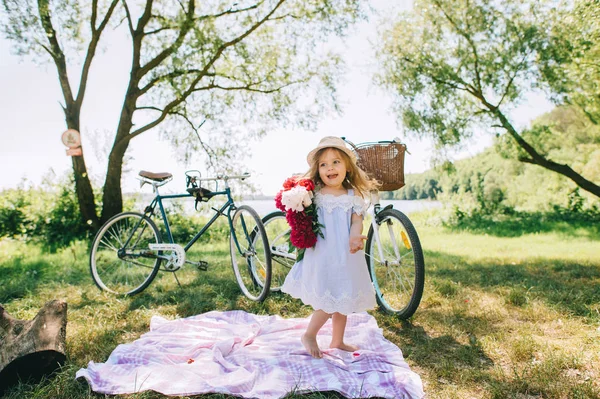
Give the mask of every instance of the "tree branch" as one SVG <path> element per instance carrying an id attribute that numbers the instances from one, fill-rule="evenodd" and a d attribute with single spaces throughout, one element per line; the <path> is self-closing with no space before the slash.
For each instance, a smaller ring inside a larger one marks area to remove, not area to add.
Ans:
<path id="1" fill-rule="evenodd" d="M 142 107 L 137 107 L 134 109 L 139 110 L 154 110 L 162 113 L 164 110 L 157 107 L 151 106 L 140 106 Z"/>
<path id="2" fill-rule="evenodd" d="M 170 29 L 177 29 L 177 27 L 169 26 L 163 26 L 163 27 L 150 31 L 145 32 L 145 36 L 148 36 L 159 33 L 159 32 Z"/>
<path id="3" fill-rule="evenodd" d="M 186 35 L 191 29 L 193 25 L 195 6 L 195 0 L 190 0 L 188 9 L 186 14 L 186 18 L 179 32 L 178 36 L 173 43 L 157 55 L 145 65 L 140 68 L 137 72 L 137 79 L 139 80 L 151 70 L 158 66 L 161 63 L 170 55 L 182 45 Z M 146 20 L 143 15 L 140 19 L 137 30 L 141 36 L 147 35 L 143 31 L 143 30 L 148 21 L 149 17 Z M 145 20 L 145 22 L 141 23 Z"/>
<path id="4" fill-rule="evenodd" d="M 48 50 L 56 65 L 60 83 L 66 105 L 69 106 L 73 103 L 73 94 L 69 83 L 67 69 L 66 60 L 57 38 L 55 29 L 53 27 L 50 15 L 49 4 L 49 0 L 38 0 L 38 9 L 42 26 L 46 34 L 50 47 Z"/>
<path id="5" fill-rule="evenodd" d="M 211 84 L 207 86 L 196 88 L 192 91 L 201 91 L 206 90 L 217 89 L 227 91 L 232 91 L 241 90 L 266 94 L 270 94 L 279 91 L 284 88 L 297 83 L 300 83 L 300 81 L 294 81 L 285 84 L 276 88 L 268 89 L 259 89 L 251 87 L 259 83 L 248 84 L 244 86 L 223 86 L 216 84 Z"/>
<path id="6" fill-rule="evenodd" d="M 482 92 L 482 87 L 480 74 L 479 69 L 479 60 L 477 48 L 475 44 L 469 34 L 459 27 L 457 23 L 450 16 L 442 7 L 439 1 L 434 0 L 434 4 L 439 8 L 446 18 L 459 34 L 466 39 L 470 46 L 473 54 L 475 58 L 475 64 L 474 66 L 476 78 L 476 85 L 477 91 Z"/>
<path id="7" fill-rule="evenodd" d="M 90 28 L 93 35 L 94 33 L 96 28 L 95 23 L 96 25 L 97 11 L 97 0 L 93 0 L 92 3 L 92 11 L 90 21 Z"/>
<path id="8" fill-rule="evenodd" d="M 237 13 L 249 11 L 257 8 L 264 3 L 264 0 L 262 0 L 251 6 L 244 8 L 234 10 L 233 11 L 231 7 L 226 11 L 220 13 L 214 14 L 203 15 L 195 19 L 197 21 L 205 20 L 206 19 L 217 18 L 221 17 L 225 15 L 235 14 Z"/>
<path id="9" fill-rule="evenodd" d="M 502 112 L 497 107 L 494 112 L 494 113 L 501 123 L 503 128 L 513 137 L 517 143 L 530 157 L 522 156 L 518 158 L 523 162 L 537 165 L 560 174 L 570 179 L 583 189 L 599 197 L 600 197 L 600 186 L 586 179 L 567 165 L 557 163 L 546 158 L 540 154 L 528 143 L 519 135 Z"/>
<path id="10" fill-rule="evenodd" d="M 135 31 L 132 20 L 130 11 L 128 6 L 126 0 L 122 0 L 123 6 L 125 11 L 129 29 L 133 37 L 133 35 Z"/>
<path id="11" fill-rule="evenodd" d="M 462 87 L 456 82 L 451 82 L 438 78 L 433 72 L 432 68 L 428 68 L 425 72 L 424 75 L 428 77 L 434 81 L 440 84 L 446 85 L 451 88 L 464 91 L 470 92 L 467 87 L 465 81 L 461 81 L 458 83 L 466 85 Z M 402 58 L 407 62 L 408 62 L 414 65 L 418 65 L 423 66 L 406 56 Z M 430 60 L 429 62 L 430 66 L 432 63 Z"/>
<path id="12" fill-rule="evenodd" d="M 205 119 L 198 127 L 195 127 L 192 121 L 183 113 L 177 112 L 173 112 L 172 115 L 176 115 L 182 117 L 190 126 L 195 133 L 199 140 L 201 145 L 205 152 L 208 156 L 208 160 L 210 167 L 215 168 L 216 166 L 214 161 L 217 157 L 217 152 L 204 142 L 201 138 L 200 133 L 199 135 L 199 130 L 206 121 Z"/>
<path id="13" fill-rule="evenodd" d="M 137 92 L 141 95 L 144 94 L 154 86 L 159 83 L 167 80 L 188 74 L 194 74 L 203 72 L 199 69 L 189 69 L 187 70 L 176 70 L 166 74 L 156 77 L 149 82 L 142 88 Z M 216 76 L 212 73 L 205 73 L 204 76 Z"/>
<path id="14" fill-rule="evenodd" d="M 239 43 L 266 22 L 286 0 L 280 0 L 267 15 L 254 24 L 246 31 L 237 37 L 228 42 L 222 44 L 209 61 L 200 72 L 198 77 L 190 84 L 188 88 L 180 97 L 175 99 L 165 106 L 163 112 L 158 118 L 153 121 L 123 137 L 124 140 L 130 140 L 146 131 L 151 129 L 161 123 L 173 109 L 184 101 L 190 95 L 195 91 L 197 85 L 200 81 L 208 72 L 208 71 L 221 56 L 226 49 Z"/>
<path id="15" fill-rule="evenodd" d="M 109 7 L 106 14 L 97 29 L 93 26 L 92 30 L 92 34 L 84 62 L 82 68 L 78 92 L 75 102 L 79 108 L 81 107 L 85 93 L 90 69 L 93 57 L 94 57 L 96 49 L 103 31 L 107 25 L 118 2 L 118 0 L 113 0 Z M 94 16 L 94 22 L 97 9 L 97 1 L 94 0 L 92 13 Z"/>

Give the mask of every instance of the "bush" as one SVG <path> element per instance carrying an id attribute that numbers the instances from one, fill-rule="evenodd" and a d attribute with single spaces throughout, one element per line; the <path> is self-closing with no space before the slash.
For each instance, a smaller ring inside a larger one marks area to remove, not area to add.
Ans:
<path id="1" fill-rule="evenodd" d="M 181 245 L 190 241 L 210 219 L 205 216 L 191 215 L 186 213 L 180 204 L 173 203 L 166 211 L 174 241 Z M 202 236 L 198 241 L 208 243 L 209 242 L 222 241 L 228 239 L 229 232 L 228 221 L 224 218 L 219 218 Z M 158 226 L 162 226 L 162 222 L 158 219 L 156 222 Z M 163 230 L 162 234 L 167 234 Z"/>
<path id="2" fill-rule="evenodd" d="M 584 228 L 596 237 L 600 238 L 600 211 L 595 207 L 587 208 L 574 211 L 568 208 L 555 206 L 552 211 L 518 211 L 512 208 L 506 207 L 501 208 L 496 212 L 474 208 L 467 209 L 454 205 L 442 219 L 445 227 L 455 230 L 459 230 L 505 237 L 513 237 L 525 234 L 545 232 L 555 230 L 568 234 L 576 234 L 577 229 Z"/>
<path id="3" fill-rule="evenodd" d="M 72 181 L 65 184 L 59 185 L 57 192 L 53 193 L 52 203 L 49 201 L 45 203 L 50 205 L 45 216 L 44 222 L 40 223 L 41 227 L 40 236 L 43 238 L 42 243 L 43 247 L 53 252 L 60 248 L 65 247 L 78 240 L 89 239 L 93 232 L 92 227 L 82 222 L 81 214 L 74 190 L 74 182 Z"/>
<path id="4" fill-rule="evenodd" d="M 0 237 L 9 237 L 16 238 L 28 232 L 30 223 L 23 210 L 28 204 L 24 194 L 22 190 L 5 190 L 0 198 Z"/>
<path id="5" fill-rule="evenodd" d="M 41 188 L 20 186 L 15 189 L 3 190 L 0 194 L 0 237 L 8 237 L 29 242 L 39 242 L 45 249 L 53 252 L 60 248 L 65 247 L 77 240 L 88 239 L 92 233 L 92 227 L 82 223 L 78 205 L 74 191 L 74 180 L 65 178 Z"/>

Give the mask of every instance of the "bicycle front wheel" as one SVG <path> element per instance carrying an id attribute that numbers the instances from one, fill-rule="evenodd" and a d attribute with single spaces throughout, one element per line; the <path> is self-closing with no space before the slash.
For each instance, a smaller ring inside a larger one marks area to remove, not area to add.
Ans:
<path id="1" fill-rule="evenodd" d="M 282 211 L 275 211 L 266 215 L 262 220 L 269 242 L 273 267 L 271 283 L 271 291 L 279 291 L 287 275 L 296 261 L 296 255 L 295 250 L 290 241 L 290 236 L 291 230 L 286 220 L 285 215 Z"/>
<path id="2" fill-rule="evenodd" d="M 395 314 L 402 319 L 406 319 L 412 316 L 418 307 L 423 293 L 425 268 L 421 245 L 416 231 L 408 217 L 398 210 L 392 209 L 385 209 L 376 215 L 377 232 L 372 225 L 369 230 L 366 245 L 366 258 L 370 274 L 376 293 L 378 305 L 388 313 Z"/>
<path id="3" fill-rule="evenodd" d="M 159 269 L 161 260 L 157 258 L 157 254 L 149 249 L 149 245 L 162 242 L 160 234 L 154 222 L 142 214 L 131 212 L 116 214 L 103 225 L 94 238 L 90 255 L 90 270 L 95 284 L 101 289 L 119 295 L 132 295 L 143 291 L 154 279 Z"/>
<path id="4" fill-rule="evenodd" d="M 256 301 L 263 301 L 269 293 L 272 269 L 268 240 L 262 221 L 254 209 L 243 204 L 236 211 L 232 219 L 230 239 L 230 250 L 233 270 L 237 281 L 243 293 L 250 299 Z"/>

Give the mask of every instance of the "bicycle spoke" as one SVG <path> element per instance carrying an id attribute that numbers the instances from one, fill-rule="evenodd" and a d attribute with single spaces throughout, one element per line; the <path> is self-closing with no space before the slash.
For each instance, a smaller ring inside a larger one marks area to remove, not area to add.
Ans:
<path id="1" fill-rule="evenodd" d="M 236 279 L 243 293 L 251 300 L 260 301 L 264 300 L 269 289 L 271 278 L 271 255 L 265 233 L 259 218 L 255 211 L 246 206 L 240 206 L 233 217 L 232 222 L 232 228 L 230 238 L 230 248 L 232 264 Z"/>
<path id="2" fill-rule="evenodd" d="M 370 230 L 368 244 L 366 252 L 371 274 L 377 290 L 377 300 L 381 307 L 388 312 L 396 314 L 404 319 L 410 317 L 417 308 L 422 294 L 423 280 L 423 263 L 420 245 L 413 226 L 405 215 L 394 209 L 382 210 L 379 215 L 380 221 L 375 234 L 374 230 Z"/>
<path id="3" fill-rule="evenodd" d="M 90 268 L 95 282 L 101 288 L 119 294 L 131 295 L 142 290 L 152 281 L 159 269 L 161 260 L 154 254 L 147 253 L 149 244 L 160 242 L 158 230 L 150 219 L 144 218 L 141 214 L 131 213 L 122 213 L 109 220 L 106 225 L 101 228 L 92 245 L 92 250 Z M 141 248 L 136 250 L 136 246 Z"/>
<path id="4" fill-rule="evenodd" d="M 100 240 L 100 244 L 104 245 L 107 249 L 111 249 L 115 252 L 117 252 L 119 250 L 109 242 L 105 242 L 105 237 L 104 237 Z"/>
<path id="5" fill-rule="evenodd" d="M 117 234 L 117 232 L 113 232 L 112 229 L 110 229 L 106 232 L 109 234 L 117 241 L 119 242 L 121 249 L 123 246 L 123 242 L 122 242 Z"/>

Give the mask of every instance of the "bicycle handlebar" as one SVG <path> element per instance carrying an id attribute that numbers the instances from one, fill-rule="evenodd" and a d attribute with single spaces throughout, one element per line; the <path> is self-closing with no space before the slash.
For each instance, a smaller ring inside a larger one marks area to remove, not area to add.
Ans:
<path id="1" fill-rule="evenodd" d="M 230 176 L 218 174 L 214 177 L 201 178 L 197 178 L 196 181 L 214 181 L 221 180 L 226 181 L 230 180 L 235 179 L 243 180 L 251 176 L 250 173 L 245 173 L 241 175 L 236 175 Z"/>

